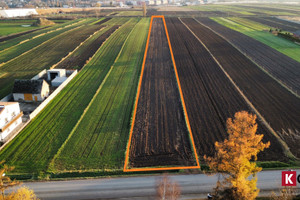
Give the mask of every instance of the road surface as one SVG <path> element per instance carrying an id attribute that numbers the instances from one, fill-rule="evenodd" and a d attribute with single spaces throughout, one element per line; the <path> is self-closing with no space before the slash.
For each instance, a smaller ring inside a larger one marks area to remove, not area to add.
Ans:
<path id="1" fill-rule="evenodd" d="M 34 190 L 38 197 L 43 200 L 62 199 L 66 200 L 93 199 L 154 199 L 156 193 L 155 188 L 156 184 L 161 178 L 161 176 L 142 176 L 138 177 L 105 178 L 99 179 L 78 180 L 62 181 L 38 182 L 27 182 L 22 185 Z M 206 198 L 207 194 L 212 191 L 217 179 L 217 175 L 209 176 L 202 174 L 192 174 L 190 175 L 170 175 L 169 177 L 172 181 L 176 181 L 179 185 L 181 189 L 182 199 Z M 277 191 L 281 186 L 281 170 L 274 171 L 263 171 L 258 174 L 258 179 L 257 186 L 261 189 L 260 196 L 268 196 L 271 191 Z M 300 170 L 297 170 L 297 175 L 300 175 Z M 300 189 L 300 183 L 298 183 L 297 188 Z"/>

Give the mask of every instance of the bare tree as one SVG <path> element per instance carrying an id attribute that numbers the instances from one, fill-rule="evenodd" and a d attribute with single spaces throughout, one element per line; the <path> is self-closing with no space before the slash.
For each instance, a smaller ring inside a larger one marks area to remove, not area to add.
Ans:
<path id="1" fill-rule="evenodd" d="M 170 181 L 167 175 L 164 175 L 159 182 L 158 181 L 156 192 L 157 190 L 157 199 L 160 200 L 175 200 L 179 199 L 180 195 L 180 188 L 176 182 L 174 182 Z"/>

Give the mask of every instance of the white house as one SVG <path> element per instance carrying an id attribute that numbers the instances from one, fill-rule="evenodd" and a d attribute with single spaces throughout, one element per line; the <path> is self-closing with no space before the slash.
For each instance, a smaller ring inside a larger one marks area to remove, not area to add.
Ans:
<path id="1" fill-rule="evenodd" d="M 30 101 L 28 102 L 35 101 L 42 101 L 47 97 L 49 96 L 50 90 L 49 84 L 44 80 L 40 79 L 38 80 L 15 80 L 13 91 L 13 97 L 15 101 Z"/>
<path id="2" fill-rule="evenodd" d="M 22 123 L 22 117 L 23 113 L 20 110 L 19 103 L 15 102 L 0 102 L 0 140 L 3 141 L 16 127 Z"/>
<path id="3" fill-rule="evenodd" d="M 20 17 L 34 15 L 38 15 L 37 11 L 35 10 L 37 9 L 8 9 L 4 10 L 0 10 L 0 17 L 7 18 Z"/>

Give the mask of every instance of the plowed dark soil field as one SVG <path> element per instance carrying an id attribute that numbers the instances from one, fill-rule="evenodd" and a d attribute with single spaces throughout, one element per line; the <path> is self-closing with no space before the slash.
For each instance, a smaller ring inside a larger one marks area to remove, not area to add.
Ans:
<path id="1" fill-rule="evenodd" d="M 288 25 L 288 26 L 296 28 L 296 30 L 300 30 L 300 24 L 298 23 L 297 23 L 290 21 L 285 20 L 274 17 L 265 17 L 265 19 L 275 22 L 282 24 Z"/>
<path id="2" fill-rule="evenodd" d="M 85 48 L 84 52 L 78 55 L 72 55 L 67 58 L 62 62 L 60 64 L 56 66 L 56 68 L 73 69 L 81 69 L 86 63 L 89 58 L 93 56 L 98 49 L 99 49 L 102 44 L 115 30 L 119 28 L 119 25 L 116 25 L 112 27 L 111 28 L 101 35 L 94 41 L 87 46 Z"/>
<path id="3" fill-rule="evenodd" d="M 278 132 L 278 133 L 288 145 L 290 149 L 295 156 L 300 157 L 300 151 L 299 147 L 300 139 L 300 125 L 299 121 L 300 117 L 300 99 L 294 95 L 254 64 L 245 56 L 225 40 L 193 19 L 189 18 L 183 19 L 183 20 L 207 47 L 223 67 L 225 70 L 246 96 L 255 107 L 262 115 L 274 130 Z"/>
<path id="4" fill-rule="evenodd" d="M 140 93 L 137 106 L 136 117 L 132 134 L 132 138 L 129 157 L 130 166 L 135 167 L 164 166 L 187 166 L 196 165 L 189 137 L 189 133 L 186 124 L 184 114 L 176 79 L 169 49 L 166 35 L 162 19 L 158 18 L 154 18 L 151 33 L 148 50 L 141 87 Z"/>
<path id="5" fill-rule="evenodd" d="M 293 26 L 291 26 L 287 24 L 283 23 L 278 23 L 280 22 L 276 21 L 271 18 L 254 17 L 248 17 L 246 18 L 256 22 L 269 26 L 274 28 L 278 28 L 283 30 L 286 31 L 293 31 L 291 32 L 295 31 L 299 30 L 299 29 Z"/>
<path id="6" fill-rule="evenodd" d="M 184 97 L 193 135 L 195 140 L 195 144 L 201 159 L 204 154 L 212 156 L 214 152 L 214 143 L 217 141 L 222 141 L 227 138 L 226 127 L 226 122 L 227 118 L 234 116 L 234 113 L 243 110 L 251 112 L 250 108 L 214 60 L 209 53 L 184 25 L 176 18 L 170 18 L 166 20 L 170 35 L 170 39 L 173 49 L 175 59 Z M 259 125 L 258 132 L 264 134 L 263 142 L 271 141 L 271 147 L 258 155 L 260 160 L 276 160 L 279 158 L 285 159 L 281 146 L 274 136 L 257 120 Z"/>
<path id="7" fill-rule="evenodd" d="M 106 18 L 102 20 L 101 21 L 96 23 L 96 25 L 100 25 L 112 19 L 110 18 Z"/>
<path id="8" fill-rule="evenodd" d="M 208 18 L 197 18 L 198 21 L 205 25 L 209 27 L 225 38 L 260 66 L 262 67 L 278 80 L 283 83 L 289 88 L 295 92 L 297 91 L 300 95 L 300 63 L 289 57 L 264 44 L 250 37 L 226 27 Z"/>

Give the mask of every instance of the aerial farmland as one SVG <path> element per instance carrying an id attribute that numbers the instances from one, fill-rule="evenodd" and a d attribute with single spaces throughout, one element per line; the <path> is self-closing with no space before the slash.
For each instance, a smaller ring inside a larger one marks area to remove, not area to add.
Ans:
<path id="1" fill-rule="evenodd" d="M 268 4 L 208 4 L 206 5 L 175 7 L 147 7 L 147 13 L 143 13 L 142 9 L 105 10 L 99 14 L 93 10 L 77 11 L 62 14 L 45 12 L 38 17 L 15 19 L 0 19 L 0 99 L 12 101 L 9 97 L 15 87 L 15 80 L 32 78 L 44 70 L 77 70 L 77 74 L 35 117 L 28 120 L 24 126 L 12 138 L 2 144 L 0 152 L 0 159 L 15 167 L 12 175 L 20 179 L 44 179 L 83 176 L 123 175 L 156 171 L 188 172 L 199 171 L 205 166 L 204 155 L 213 156 L 215 152 L 215 142 L 220 142 L 227 138 L 226 121 L 239 111 L 244 110 L 257 115 L 258 133 L 264 135 L 263 142 L 271 141 L 270 147 L 258 155 L 259 165 L 263 167 L 280 167 L 299 166 L 300 152 L 300 17 L 300 7 L 287 4 L 274 5 Z M 36 22 L 40 17 L 50 20 L 52 25 L 28 26 Z"/>

